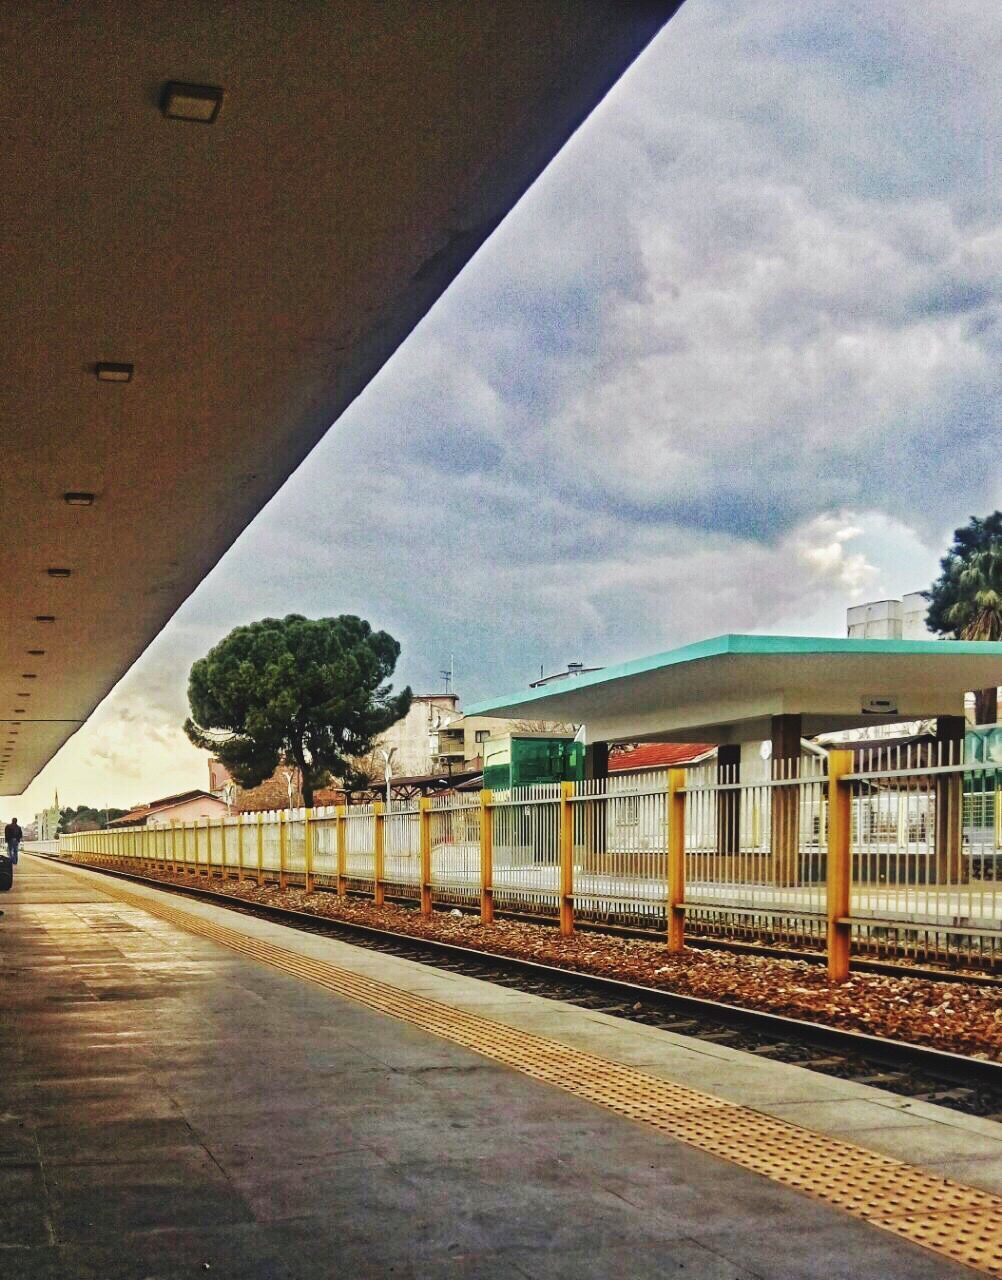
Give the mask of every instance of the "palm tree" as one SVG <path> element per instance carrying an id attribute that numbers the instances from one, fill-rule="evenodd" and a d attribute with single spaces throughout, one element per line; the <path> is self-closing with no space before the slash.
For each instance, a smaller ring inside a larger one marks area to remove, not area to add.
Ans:
<path id="1" fill-rule="evenodd" d="M 945 611 L 945 617 L 959 639 L 977 641 L 1002 641 L 1002 541 L 992 543 L 973 553 L 956 575 L 957 599 Z M 997 718 L 997 688 L 975 690 L 976 724 L 994 724 Z"/>
<path id="2" fill-rule="evenodd" d="M 941 574 L 924 595 L 929 604 L 926 624 L 934 632 L 968 640 L 1002 640 L 1002 511 L 997 510 L 985 517 L 972 517 L 967 525 L 955 530 L 953 542 L 940 563 Z M 997 718 L 997 689 L 975 690 L 976 723 L 995 723 Z"/>

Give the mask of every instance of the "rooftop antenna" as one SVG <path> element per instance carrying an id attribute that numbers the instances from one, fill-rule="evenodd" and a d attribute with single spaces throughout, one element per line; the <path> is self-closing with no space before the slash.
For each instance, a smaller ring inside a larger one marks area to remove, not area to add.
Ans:
<path id="1" fill-rule="evenodd" d="M 447 669 L 442 669 L 440 674 L 445 684 L 445 694 L 451 693 L 454 685 L 454 654 L 450 654 L 450 667 Z"/>

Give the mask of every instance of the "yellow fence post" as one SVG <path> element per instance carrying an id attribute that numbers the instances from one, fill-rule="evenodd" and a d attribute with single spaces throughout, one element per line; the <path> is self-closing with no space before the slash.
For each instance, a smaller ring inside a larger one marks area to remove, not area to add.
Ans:
<path id="1" fill-rule="evenodd" d="M 686 800 L 685 789 L 686 775 L 684 769 L 670 769 L 668 773 L 667 888 L 667 948 L 669 953 L 678 954 L 684 950 L 685 912 L 685 812 Z"/>
<path id="2" fill-rule="evenodd" d="M 257 883 L 260 888 L 264 885 L 264 847 L 263 816 L 260 810 L 256 816 L 256 845 L 257 867 Z"/>
<path id="3" fill-rule="evenodd" d="M 493 839 L 492 816 L 492 791 L 484 788 L 480 793 L 480 907 L 481 923 L 486 924 L 493 923 L 494 917 L 493 884 Z"/>
<path id="4" fill-rule="evenodd" d="M 420 909 L 423 916 L 430 917 L 432 913 L 431 852 L 431 827 L 432 805 L 430 797 L 422 797 L 418 800 L 420 848 Z"/>
<path id="5" fill-rule="evenodd" d="M 287 888 L 287 878 L 286 874 L 287 858 L 288 825 L 286 819 L 286 810 L 280 810 L 278 814 L 279 828 L 279 887 L 282 892 Z"/>
<path id="6" fill-rule="evenodd" d="M 171 831 L 170 848 L 171 854 L 170 859 L 172 875 L 177 873 L 177 819 L 171 819 Z"/>
<path id="7" fill-rule="evenodd" d="M 574 782 L 561 782 L 560 792 L 558 837 L 559 841 L 559 924 L 561 936 L 570 936 L 574 931 L 574 873 L 573 862 L 574 840 L 574 826 L 571 799 L 575 793 Z"/>
<path id="8" fill-rule="evenodd" d="M 336 806 L 336 859 L 337 863 L 336 878 L 336 891 L 338 896 L 343 898 L 346 894 L 346 856 L 347 834 L 346 824 L 347 818 L 347 806 L 343 803 Z"/>
<path id="9" fill-rule="evenodd" d="M 303 828 L 304 848 L 305 890 L 308 894 L 313 892 L 314 885 L 312 834 L 312 827 L 311 823 L 312 811 L 308 806 L 304 811 L 304 824 Z"/>
<path id="10" fill-rule="evenodd" d="M 829 981 L 843 982 L 849 977 L 851 926 L 848 922 L 851 910 L 851 885 L 852 863 L 851 838 L 851 784 L 843 781 L 844 776 L 853 771 L 854 753 L 848 750 L 829 751 L 828 763 L 827 949 Z"/>
<path id="11" fill-rule="evenodd" d="M 237 851 L 238 873 L 237 878 L 239 884 L 244 881 L 244 822 L 241 814 L 238 813 L 236 830 L 237 832 Z"/>
<path id="12" fill-rule="evenodd" d="M 384 870 L 385 830 L 385 811 L 383 802 L 375 802 L 373 806 L 374 818 L 374 847 L 373 851 L 374 871 L 374 905 L 383 905 L 385 899 Z"/>

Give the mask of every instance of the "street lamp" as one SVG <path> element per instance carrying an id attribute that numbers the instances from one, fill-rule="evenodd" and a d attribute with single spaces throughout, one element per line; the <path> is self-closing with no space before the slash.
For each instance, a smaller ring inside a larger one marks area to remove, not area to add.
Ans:
<path id="1" fill-rule="evenodd" d="M 384 776 L 385 784 L 386 804 L 387 812 L 391 807 L 391 782 L 392 776 L 391 761 L 394 748 L 392 748 L 388 751 L 383 748 L 379 748 L 380 753 L 384 759 Z"/>
<path id="2" fill-rule="evenodd" d="M 294 770 L 286 769 L 284 775 L 287 784 L 288 802 L 288 806 L 290 811 L 294 808 L 293 803 L 295 788 L 296 774 Z"/>

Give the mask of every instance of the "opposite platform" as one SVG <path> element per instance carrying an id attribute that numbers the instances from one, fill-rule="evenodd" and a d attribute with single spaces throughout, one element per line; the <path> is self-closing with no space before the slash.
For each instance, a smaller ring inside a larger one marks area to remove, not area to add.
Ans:
<path id="1" fill-rule="evenodd" d="M 934 1165 L 971 1188 L 993 1188 L 999 1175 L 1002 1131 L 994 1124 L 539 998 L 88 873 L 26 858 L 0 928 L 3 988 L 0 1258 L 18 1276 L 174 1277 L 205 1267 L 223 1276 L 725 1276 L 954 1276 L 971 1272 L 819 1202 L 531 1075 L 524 1045 L 574 1076 L 586 1060 L 620 1091 L 639 1077 L 677 1108 L 680 1085 L 731 1103 L 742 1125 L 792 1117 L 806 1129 L 841 1134 L 870 1150 Z M 465 1026 L 494 1037 L 495 1061 L 455 1040 Z M 454 1011 L 435 1035 L 414 1020 Z"/>

